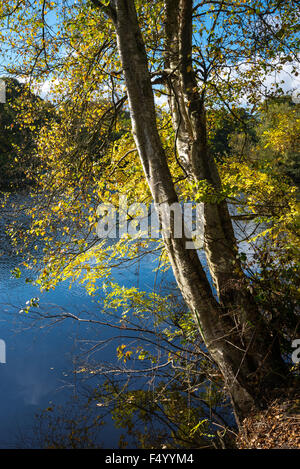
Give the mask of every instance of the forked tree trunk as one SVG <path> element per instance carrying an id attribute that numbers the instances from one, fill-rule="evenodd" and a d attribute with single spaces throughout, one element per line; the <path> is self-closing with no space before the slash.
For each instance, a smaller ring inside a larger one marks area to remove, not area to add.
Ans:
<path id="1" fill-rule="evenodd" d="M 220 194 L 220 200 L 216 203 L 204 202 L 204 247 L 211 274 L 221 303 L 227 306 L 231 303 L 235 307 L 239 304 L 239 314 L 238 321 L 243 321 L 242 311 L 245 303 L 249 314 L 249 307 L 253 302 L 248 292 L 246 279 L 243 273 L 237 256 L 238 251 L 231 220 L 226 200 L 222 200 L 221 191 L 221 183 L 216 164 L 208 149 L 206 125 L 206 114 L 204 105 L 205 91 L 205 76 L 202 90 L 200 92 L 193 66 L 192 49 L 192 22 L 193 0 L 166 0 L 166 36 L 165 51 L 166 67 L 169 71 L 168 85 L 170 98 L 170 106 L 174 129 L 177 135 L 179 157 L 190 179 L 197 183 L 204 181 L 214 189 L 214 196 Z M 253 312 L 251 320 L 256 320 L 257 309 L 253 303 Z"/>
<path id="2" fill-rule="evenodd" d="M 236 253 L 235 241 L 229 215 L 225 202 L 220 205 L 207 204 L 205 212 L 206 226 L 206 251 L 221 300 L 220 304 L 215 298 L 200 261 L 196 250 L 186 248 L 186 237 L 175 238 L 173 224 L 169 233 L 165 221 L 165 207 L 179 201 L 177 196 L 157 127 L 154 99 L 145 47 L 139 25 L 134 0 L 116 0 L 105 13 L 109 13 L 115 24 L 119 51 L 125 78 L 130 108 L 133 134 L 146 177 L 162 224 L 164 240 L 176 280 L 186 303 L 192 314 L 209 352 L 221 371 L 232 400 L 237 418 L 243 418 L 258 402 L 266 388 L 282 381 L 285 371 L 281 358 L 276 353 L 272 344 L 272 339 L 266 331 L 259 317 L 254 301 L 248 293 L 236 294 L 238 288 L 232 266 L 232 258 Z M 186 114 L 186 122 L 192 129 L 182 131 L 180 135 L 181 158 L 186 160 L 186 166 L 195 179 L 207 179 L 218 188 L 219 184 L 217 171 L 213 162 L 209 162 L 203 139 L 205 122 L 202 110 L 197 115 L 198 109 L 195 102 L 194 114 L 190 116 L 184 104 L 186 97 L 179 89 L 182 84 L 175 79 L 174 86 L 178 87 L 174 94 L 173 107 L 178 94 L 183 101 L 182 108 Z M 222 291 L 230 281 L 232 290 L 226 290 L 222 297 Z M 237 301 L 237 312 L 233 311 L 233 301 Z M 175 124 L 178 117 L 174 112 L 173 117 Z M 182 69 L 181 79 L 185 80 L 184 74 Z M 185 137 L 185 131 L 192 133 Z M 241 304 L 243 296 L 246 300 Z"/>

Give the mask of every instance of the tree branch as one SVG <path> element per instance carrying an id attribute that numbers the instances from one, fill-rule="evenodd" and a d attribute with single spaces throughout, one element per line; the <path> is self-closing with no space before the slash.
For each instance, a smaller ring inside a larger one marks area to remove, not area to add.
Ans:
<path id="1" fill-rule="evenodd" d="M 104 5 L 101 1 L 102 0 L 90 0 L 93 5 L 100 9 L 115 22 L 116 22 L 117 18 L 117 12 L 111 1 L 108 5 Z"/>

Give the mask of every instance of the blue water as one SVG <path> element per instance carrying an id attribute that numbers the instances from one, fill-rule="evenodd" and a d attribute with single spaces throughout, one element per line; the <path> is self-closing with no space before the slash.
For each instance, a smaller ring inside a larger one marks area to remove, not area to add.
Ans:
<path id="1" fill-rule="evenodd" d="M 3 222 L 0 235 L 0 251 L 5 252 L 0 258 L 0 337 L 6 344 L 6 364 L 0 364 L 0 448 L 21 447 L 32 447 L 36 445 L 33 429 L 36 420 L 35 415 L 52 404 L 67 404 L 77 391 L 77 378 L 74 373 L 86 339 L 93 341 L 105 340 L 114 335 L 110 328 L 80 324 L 69 319 L 54 325 L 44 319 L 33 318 L 19 311 L 31 297 L 40 297 L 40 312 L 58 312 L 62 310 L 85 317 L 95 317 L 102 320 L 100 304 L 89 296 L 82 285 L 74 285 L 70 290 L 67 282 L 59 285 L 55 291 L 42 293 L 31 284 L 26 284 L 23 276 L 18 280 L 11 275 L 11 270 L 18 265 L 19 259 L 10 253 L 8 240 L 3 234 Z M 151 290 L 160 283 L 161 279 L 153 270 L 158 263 L 158 258 L 150 255 L 142 260 L 139 265 L 121 267 L 115 273 L 116 281 L 126 286 L 136 286 L 143 290 Z M 99 438 L 104 448 L 117 448 L 120 434 L 109 420 Z M 102 347 L 98 354 L 103 362 L 110 364 L 116 360 L 116 347 L 122 343 L 120 338 Z M 174 280 L 170 272 L 164 275 L 170 281 Z"/>
<path id="2" fill-rule="evenodd" d="M 0 448 L 35 446 L 35 437 L 33 430 L 36 420 L 35 415 L 53 403 L 62 404 L 69 402 L 76 391 L 74 370 L 83 348 L 84 340 L 104 340 L 113 335 L 112 331 L 104 327 L 88 326 L 69 319 L 54 325 L 43 319 L 32 318 L 28 315 L 20 312 L 29 298 L 40 297 L 40 312 L 58 312 L 62 310 L 86 317 L 96 317 L 101 319 L 101 305 L 87 294 L 83 286 L 75 284 L 70 290 L 67 282 L 59 285 L 55 291 L 41 293 L 36 286 L 25 283 L 26 274 L 19 279 L 12 277 L 11 270 L 18 265 L 19 259 L 9 253 L 8 241 L 3 234 L 0 238 L 0 250 L 5 252 L 0 258 L 0 338 L 6 342 L 6 364 L 0 363 Z M 152 288 L 157 279 L 153 269 L 156 259 L 148 259 L 140 264 L 138 270 L 137 265 L 118 270 L 116 277 L 118 282 L 127 286 L 138 286 L 142 289 L 148 290 Z M 99 438 L 103 446 L 109 448 L 118 448 L 119 433 L 109 421 Z M 109 363 L 116 361 L 116 347 L 121 344 L 115 341 L 100 350 L 101 361 Z"/>

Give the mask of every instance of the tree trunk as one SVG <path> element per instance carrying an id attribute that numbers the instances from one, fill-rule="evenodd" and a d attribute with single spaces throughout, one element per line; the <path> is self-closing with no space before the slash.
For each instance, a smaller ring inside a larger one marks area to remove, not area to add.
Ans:
<path id="1" fill-rule="evenodd" d="M 237 257 L 238 251 L 231 220 L 226 201 L 221 198 L 221 183 L 215 161 L 208 151 L 206 126 L 206 114 L 204 105 L 205 91 L 205 75 L 202 92 L 200 92 L 193 66 L 192 51 L 192 14 L 193 4 L 192 0 L 166 0 L 166 67 L 170 72 L 168 84 L 170 99 L 170 106 L 174 129 L 177 135 L 179 157 L 189 176 L 196 183 L 204 181 L 214 188 L 214 195 L 220 194 L 220 201 L 216 203 L 204 202 L 204 246 L 209 267 L 220 300 L 225 306 L 231 302 L 236 306 L 238 300 L 242 306 L 245 296 L 249 305 L 250 301 L 244 276 Z"/>
<path id="2" fill-rule="evenodd" d="M 214 195 L 221 194 L 221 183 L 214 157 L 209 152 L 207 141 L 205 102 L 205 87 L 208 76 L 207 66 L 203 62 L 203 86 L 200 92 L 193 65 L 192 30 L 193 22 L 192 18 L 193 6 L 193 0 L 166 0 L 166 37 L 165 50 L 166 68 L 169 72 L 168 86 L 170 98 L 170 108 L 174 127 L 178 140 L 178 147 L 179 157 L 190 178 L 196 182 L 204 181 L 213 187 Z M 256 303 L 249 290 L 248 280 L 242 269 L 238 256 L 238 249 L 226 200 L 221 197 L 217 203 L 204 202 L 204 247 L 210 272 L 217 291 L 220 303 L 238 326 L 240 335 L 244 344 L 255 345 L 258 355 L 265 356 L 267 346 L 269 351 L 271 371 L 275 365 L 281 363 L 279 369 L 284 370 L 284 366 L 277 346 L 277 340 L 269 335 L 262 319 Z M 260 364 L 254 360 L 253 366 L 259 369 Z M 255 324 L 255 335 L 252 328 L 248 324 Z"/>
<path id="3" fill-rule="evenodd" d="M 133 134 L 146 177 L 161 221 L 164 240 L 176 280 L 186 303 L 192 314 L 209 352 L 221 371 L 232 400 L 237 418 L 243 418 L 258 401 L 267 386 L 281 381 L 284 370 L 280 357 L 275 354 L 272 345 L 272 339 L 265 330 L 252 300 L 247 304 L 249 298 L 244 292 L 235 294 L 239 287 L 236 285 L 237 277 L 233 275 L 232 260 L 236 254 L 235 242 L 230 219 L 225 202 L 220 205 L 206 204 L 205 208 L 206 232 L 206 251 L 217 288 L 221 299 L 220 303 L 215 299 L 196 250 L 186 249 L 186 237 L 176 238 L 173 224 L 169 232 L 165 220 L 165 208 L 179 201 L 177 196 L 157 127 L 154 99 L 145 47 L 139 25 L 134 0 L 116 0 L 112 6 L 113 12 L 111 16 L 115 25 L 119 50 L 128 94 Z M 220 185 L 217 171 L 213 162 L 207 159 L 206 142 L 203 138 L 205 127 L 203 112 L 199 113 L 196 103 L 192 102 L 192 110 L 187 111 L 186 106 L 181 105 L 185 116 L 186 127 L 180 129 L 180 150 L 182 160 L 186 159 L 186 167 L 196 179 L 208 179 L 217 189 Z M 173 91 L 171 106 L 175 107 L 178 91 Z M 238 297 L 237 312 L 232 311 L 232 306 Z M 174 113 L 173 118 L 178 124 L 178 115 Z M 182 93 L 180 97 L 185 103 L 186 96 Z M 186 80 L 182 69 L 181 79 Z M 242 309 L 239 303 L 245 298 Z M 174 85 L 180 87 L 176 78 Z M 184 224 L 182 216 L 180 222 Z"/>

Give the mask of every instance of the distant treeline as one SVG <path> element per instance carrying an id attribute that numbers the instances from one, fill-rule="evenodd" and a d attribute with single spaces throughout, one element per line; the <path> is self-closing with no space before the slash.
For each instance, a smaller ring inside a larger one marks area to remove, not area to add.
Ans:
<path id="1" fill-rule="evenodd" d="M 13 78 L 2 78 L 6 84 L 6 102 L 0 104 L 0 190 L 17 190 L 23 188 L 31 183 L 30 174 L 38 164 L 38 159 L 36 153 L 36 147 L 37 137 L 40 129 L 49 119 L 53 118 L 55 114 L 53 106 L 30 91 L 28 86 Z"/>
<path id="2" fill-rule="evenodd" d="M 209 125 L 209 141 L 211 153 L 219 161 L 223 161 L 229 156 L 234 156 L 240 159 L 251 160 L 268 159 L 284 174 L 290 178 L 292 183 L 300 186 L 300 105 L 293 102 L 289 96 L 278 98 L 268 98 L 256 112 L 251 114 L 246 109 L 241 108 L 231 111 L 226 108 L 219 108 L 209 112 L 207 117 Z M 0 190 L 18 190 L 32 184 L 32 175 L 39 164 L 37 149 L 37 142 L 40 129 L 45 125 L 51 125 L 52 120 L 58 120 L 58 113 L 50 102 L 42 99 L 31 91 L 28 86 L 13 78 L 2 78 L 6 83 L 6 104 L 0 104 Z M 129 120 L 129 116 L 126 111 L 122 118 Z"/>

